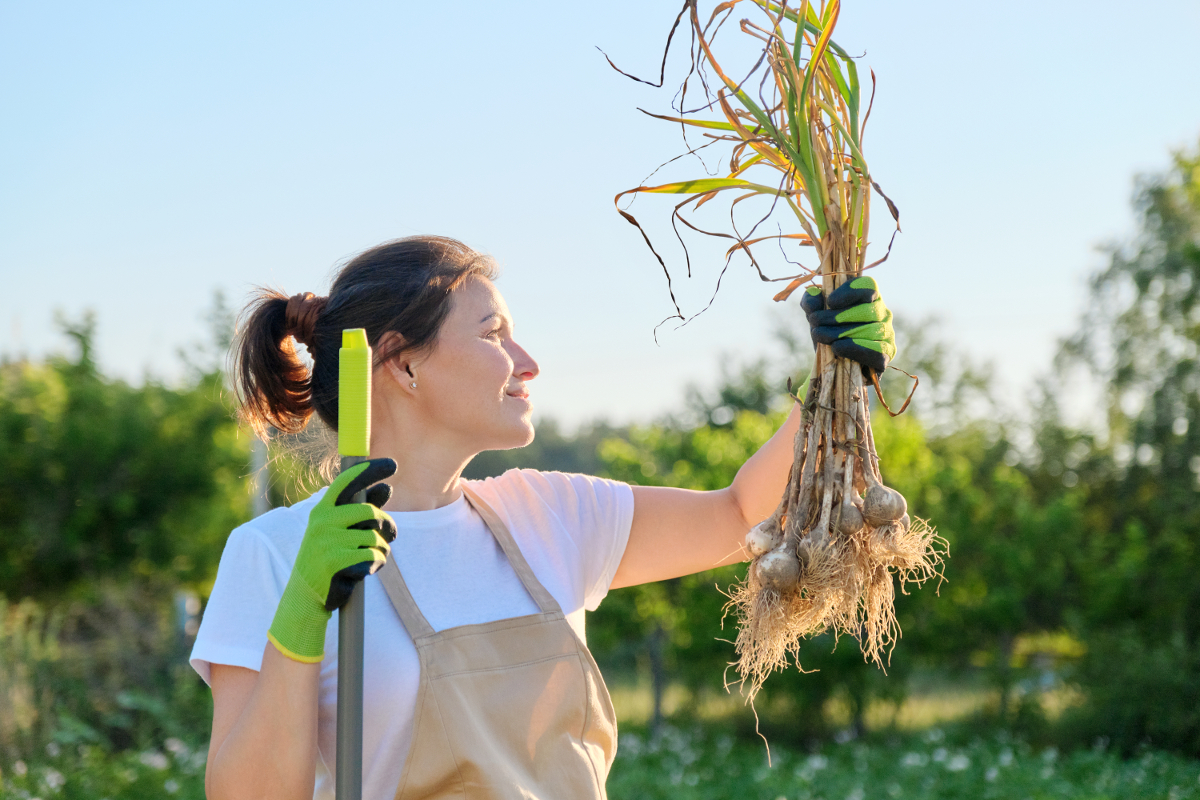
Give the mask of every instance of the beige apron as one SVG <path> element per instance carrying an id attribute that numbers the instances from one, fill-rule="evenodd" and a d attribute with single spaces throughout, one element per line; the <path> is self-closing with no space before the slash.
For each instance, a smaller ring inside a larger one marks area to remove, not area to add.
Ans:
<path id="1" fill-rule="evenodd" d="M 464 494 L 495 537 L 519 579 L 539 607 L 538 614 L 434 631 L 417 607 L 393 558 L 377 574 L 416 647 L 420 663 L 420 681 L 414 716 L 412 740 L 395 800 L 459 798 L 466 800 L 581 800 L 606 798 L 605 781 L 616 750 L 616 720 L 611 700 L 593 657 L 567 621 L 558 603 L 536 578 L 500 517 L 465 485 Z"/>

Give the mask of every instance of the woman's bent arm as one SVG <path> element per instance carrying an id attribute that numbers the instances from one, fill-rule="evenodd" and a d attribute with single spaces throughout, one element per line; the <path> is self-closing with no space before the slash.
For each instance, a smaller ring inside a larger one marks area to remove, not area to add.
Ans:
<path id="1" fill-rule="evenodd" d="M 317 749 L 319 663 L 300 663 L 284 656 L 269 642 L 265 649 L 261 672 L 233 666 L 214 664 L 211 671 L 211 684 L 214 701 L 213 727 L 205 778 L 206 795 L 209 800 L 240 800 L 246 798 L 277 800 L 311 800 L 314 790 Z"/>
<path id="2" fill-rule="evenodd" d="M 634 487 L 634 516 L 628 544 L 612 585 L 616 588 L 681 576 L 744 560 L 743 538 L 748 529 L 773 513 L 784 490 L 793 461 L 794 438 L 800 422 L 801 408 L 796 403 L 786 421 L 766 443 L 743 464 L 729 488 L 706 492 L 662 487 Z"/>

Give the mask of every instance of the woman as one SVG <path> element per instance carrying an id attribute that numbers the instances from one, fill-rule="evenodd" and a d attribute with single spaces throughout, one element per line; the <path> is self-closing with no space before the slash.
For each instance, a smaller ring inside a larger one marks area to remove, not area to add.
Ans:
<path id="1" fill-rule="evenodd" d="M 513 321 L 493 282 L 493 262 L 450 238 L 413 236 L 365 251 L 340 270 L 327 298 L 262 292 L 248 308 L 234 351 L 243 416 L 258 430 L 301 431 L 315 412 L 330 428 L 337 428 L 337 359 L 342 328 L 364 327 L 374 350 L 372 461 L 341 474 L 330 487 L 289 508 L 278 508 L 237 528 L 229 538 L 191 660 L 213 690 L 214 714 L 205 785 L 210 800 L 330 796 L 335 741 L 337 606 L 365 575 L 366 631 L 364 666 L 364 798 L 478 797 L 601 798 L 617 740 L 611 701 L 584 641 L 583 618 L 613 588 L 672 578 L 743 560 L 742 540 L 748 529 L 773 511 L 786 481 L 799 417 L 795 412 L 723 490 L 707 492 L 636 486 L 585 476 L 517 469 L 484 482 L 459 479 L 464 466 L 480 451 L 521 447 L 533 440 L 529 384 L 540 373 L 536 362 L 514 339 Z M 843 311 L 821 311 L 805 298 L 822 339 L 862 361 L 893 353 L 890 316 L 872 286 L 829 298 L 865 304 Z M 305 343 L 312 358 L 311 372 L 296 356 L 294 342 Z M 354 492 L 373 484 L 365 504 L 348 503 Z"/>

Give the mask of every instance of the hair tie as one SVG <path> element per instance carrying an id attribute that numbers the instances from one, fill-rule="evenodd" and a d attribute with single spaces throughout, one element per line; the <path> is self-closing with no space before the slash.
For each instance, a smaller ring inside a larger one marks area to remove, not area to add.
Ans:
<path id="1" fill-rule="evenodd" d="M 285 317 L 286 332 L 298 342 L 305 345 L 311 349 L 313 335 L 317 319 L 329 299 L 325 297 L 316 297 L 311 291 L 292 296 L 287 302 Z"/>

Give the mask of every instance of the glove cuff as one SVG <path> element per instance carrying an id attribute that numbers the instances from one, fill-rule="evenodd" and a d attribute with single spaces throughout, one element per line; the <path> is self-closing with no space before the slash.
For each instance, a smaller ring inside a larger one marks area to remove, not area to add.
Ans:
<path id="1" fill-rule="evenodd" d="M 305 583 L 293 572 L 280 600 L 272 623 L 268 632 L 268 638 L 281 653 L 290 659 L 304 663 L 318 663 L 323 659 L 326 628 L 333 612 L 325 610 L 322 603 Z"/>

